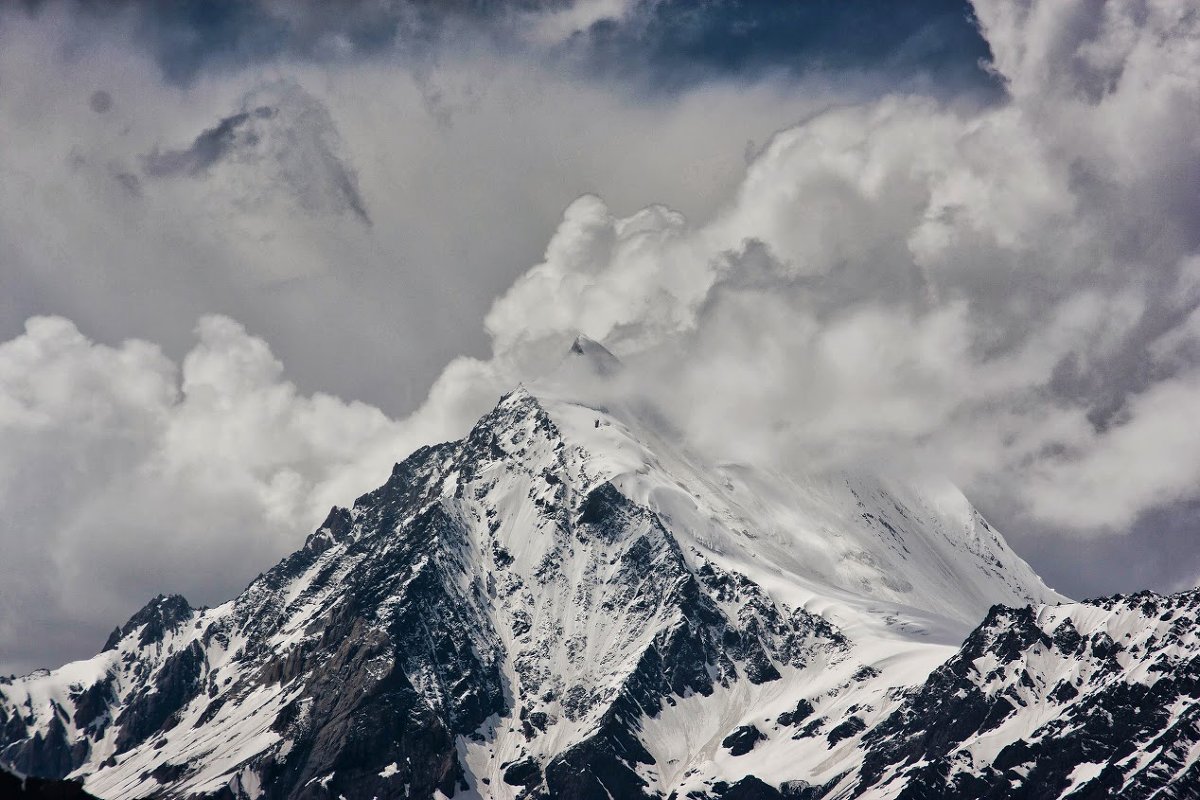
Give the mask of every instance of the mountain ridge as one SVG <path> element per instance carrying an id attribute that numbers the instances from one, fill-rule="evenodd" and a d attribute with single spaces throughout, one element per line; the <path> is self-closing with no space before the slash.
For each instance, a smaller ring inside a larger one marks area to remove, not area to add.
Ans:
<path id="1" fill-rule="evenodd" d="M 625 406 L 582 398 L 560 374 L 506 395 L 462 440 L 420 448 L 395 467 L 383 486 L 332 512 L 300 549 L 254 580 L 239 597 L 213 608 L 194 609 L 179 596 L 160 596 L 118 629 L 95 658 L 0 684 L 0 761 L 30 773 L 81 778 L 100 797 L 258 798 L 485 797 L 879 797 L 934 788 L 934 778 L 911 768 L 923 758 L 947 759 L 973 747 L 974 730 L 943 752 L 911 744 L 922 701 L 938 694 L 938 670 L 952 669 L 954 692 L 973 687 L 994 715 L 1012 713 L 949 665 L 1001 618 L 997 603 L 1047 610 L 1064 598 L 1049 590 L 961 495 L 848 475 L 798 480 L 755 470 L 703 464 Z M 616 357 L 585 342 L 569 361 L 607 380 Z M 1138 730 L 1144 735 L 1176 721 L 1154 718 Z M 1172 697 L 1191 696 L 1192 684 L 1182 679 Z"/>

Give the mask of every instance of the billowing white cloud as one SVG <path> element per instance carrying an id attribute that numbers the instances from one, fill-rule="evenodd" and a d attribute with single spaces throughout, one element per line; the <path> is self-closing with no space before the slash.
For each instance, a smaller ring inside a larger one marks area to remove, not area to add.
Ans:
<path id="1" fill-rule="evenodd" d="M 499 363 L 535 362 L 578 330 L 600 339 L 641 368 L 637 385 L 683 416 L 691 437 L 725 458 L 775 459 L 782 466 L 890 462 L 945 471 L 980 492 L 1001 495 L 1040 523 L 1083 532 L 1126 528 L 1146 509 L 1196 496 L 1200 482 L 1200 441 L 1171 434 L 1199 404 L 1195 269 L 1200 217 L 1200 20 L 1186 2 L 1108 2 L 1099 16 L 1085 3 L 1012 3 L 981 0 L 976 7 L 1011 98 L 995 107 L 966 110 L 925 98 L 897 97 L 829 110 L 777 135 L 751 165 L 734 197 L 712 218 L 694 224 L 659 206 L 622 218 L 590 196 L 570 206 L 544 257 L 495 304 L 487 320 Z"/>
<path id="2" fill-rule="evenodd" d="M 300 386 L 337 391 L 378 405 L 394 415 L 411 413 L 451 357 L 487 352 L 487 339 L 480 322 L 493 299 L 537 259 L 565 206 L 583 191 L 595 192 L 626 213 L 653 199 L 705 217 L 724 199 L 744 171 L 746 148 L 832 101 L 833 87 L 773 80 L 710 84 L 649 101 L 466 38 L 434 62 L 378 56 L 334 60 L 324 65 L 284 62 L 202 74 L 186 88 L 165 81 L 128 13 L 74 18 L 59 4 L 49 4 L 35 16 L 0 7 L 0 199 L 0 338 L 11 338 L 31 314 L 66 315 L 103 342 L 135 336 L 158 342 L 176 359 L 186 350 L 194 320 L 214 311 L 238 319 L 270 340 Z"/>
<path id="3" fill-rule="evenodd" d="M 297 532 L 310 527 L 334 504 L 385 478 L 400 447 L 399 426 L 375 408 L 323 394 L 303 395 L 282 376 L 282 368 L 265 343 L 226 317 L 202 318 L 196 330 L 198 341 L 179 367 L 152 344 L 131 339 L 114 348 L 90 341 L 64 318 L 40 317 L 29 320 L 24 334 L 0 345 L 0 528 L 4 534 L 4 558 L 0 560 L 0 641 L 6 661 L 13 642 L 39 643 L 20 663 L 57 653 L 79 633 L 60 624 L 65 618 L 95 635 L 157 592 L 180 592 L 211 603 L 237 591 L 252 574 L 297 545 Z"/>

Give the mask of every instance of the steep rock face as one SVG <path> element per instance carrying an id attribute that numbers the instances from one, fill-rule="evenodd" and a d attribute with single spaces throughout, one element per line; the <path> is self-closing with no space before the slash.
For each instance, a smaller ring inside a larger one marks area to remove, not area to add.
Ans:
<path id="1" fill-rule="evenodd" d="M 496 653 L 471 592 L 463 590 L 462 525 L 437 502 L 421 503 L 420 491 L 438 477 L 440 451 L 426 448 L 398 467 L 385 487 L 360 500 L 353 530 L 344 511 L 335 511 L 304 548 L 252 583 L 238 599 L 217 609 L 193 610 L 180 598 L 157 598 L 114 634 L 104 652 L 92 660 L 6 687 L 4 759 L 23 771 L 60 776 L 82 767 L 101 795 L 130 796 L 208 794 L 325 797 L 352 786 L 359 792 L 389 781 L 429 795 L 440 787 L 452 793 L 457 779 L 454 738 L 504 708 Z M 389 764 L 399 764 L 386 779 L 377 774 Z"/>
<path id="2" fill-rule="evenodd" d="M 956 798 L 1163 797 L 1200 797 L 1200 727 L 1200 634 L 1197 630 L 1200 590 L 1166 597 L 1147 593 L 1055 607 L 995 608 L 954 657 L 933 672 L 923 685 L 912 690 L 900 708 L 866 735 L 862 773 L 846 783 L 838 797 Z"/>
<path id="3" fill-rule="evenodd" d="M 778 678 L 778 668 L 803 669 L 810 661 L 845 658 L 845 638 L 818 616 L 772 602 L 753 582 L 726 574 L 674 535 L 659 514 L 623 495 L 595 454 L 565 435 L 539 402 L 524 392 L 509 398 L 466 439 L 470 452 L 461 473 L 485 528 L 480 550 L 484 555 L 492 615 L 507 654 L 509 684 L 516 700 L 509 718 L 487 726 L 464 744 L 471 791 L 501 796 L 513 786 L 512 795 L 574 798 L 633 797 L 658 793 L 655 779 L 641 769 L 655 762 L 638 735 L 641 718 L 655 715 L 674 696 L 710 696 L 715 688 L 739 681 L 760 683 Z"/>

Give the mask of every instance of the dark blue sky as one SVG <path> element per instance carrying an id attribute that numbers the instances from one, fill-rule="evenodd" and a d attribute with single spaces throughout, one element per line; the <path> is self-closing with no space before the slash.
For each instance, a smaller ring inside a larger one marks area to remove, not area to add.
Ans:
<path id="1" fill-rule="evenodd" d="M 939 86 L 943 91 L 993 86 L 993 80 L 979 66 L 989 51 L 973 22 L 969 4 L 956 0 L 727 0 L 637 0 L 622 20 L 604 19 L 550 50 L 533 55 L 559 62 L 563 68 L 627 82 L 640 89 L 674 91 L 716 78 L 754 78 L 766 73 L 801 74 L 817 71 L 856 72 L 886 76 L 896 87 Z M 77 0 L 76 7 L 98 18 L 133 15 L 141 42 L 153 52 L 165 75 L 173 82 L 188 83 L 206 71 L 235 69 L 280 58 L 322 61 L 370 57 L 426 58 L 446 47 L 460 47 L 464 36 L 504 49 L 529 49 L 524 33 L 537 16 L 555 12 L 563 3 L 406 0 L 392 3 L 306 0 L 281 5 L 249 0 L 181 0 L 170 4 Z M 34 1 L 29 7 L 37 14 L 48 4 Z"/>
<path id="2" fill-rule="evenodd" d="M 803 73 L 817 70 L 885 73 L 897 83 L 931 79 L 946 88 L 988 85 L 991 79 L 978 65 L 989 53 L 965 3 L 943 0 L 897 3 L 878 0 L 786 0 L 782 2 L 745 2 L 726 0 L 696 3 L 677 0 L 641 3 L 642 12 L 625 24 L 599 23 L 575 44 L 595 70 L 619 75 L 640 72 L 652 82 L 669 88 L 721 76 L 755 76 L 768 72 Z"/>

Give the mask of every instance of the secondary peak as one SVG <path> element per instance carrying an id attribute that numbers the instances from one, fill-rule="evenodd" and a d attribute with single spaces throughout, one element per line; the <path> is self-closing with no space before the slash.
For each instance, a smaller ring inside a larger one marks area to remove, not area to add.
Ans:
<path id="1" fill-rule="evenodd" d="M 568 352 L 568 360 L 581 360 L 586 362 L 593 372 L 599 375 L 610 375 L 618 371 L 622 366 L 620 360 L 599 342 L 581 334 L 576 337 Z"/>

